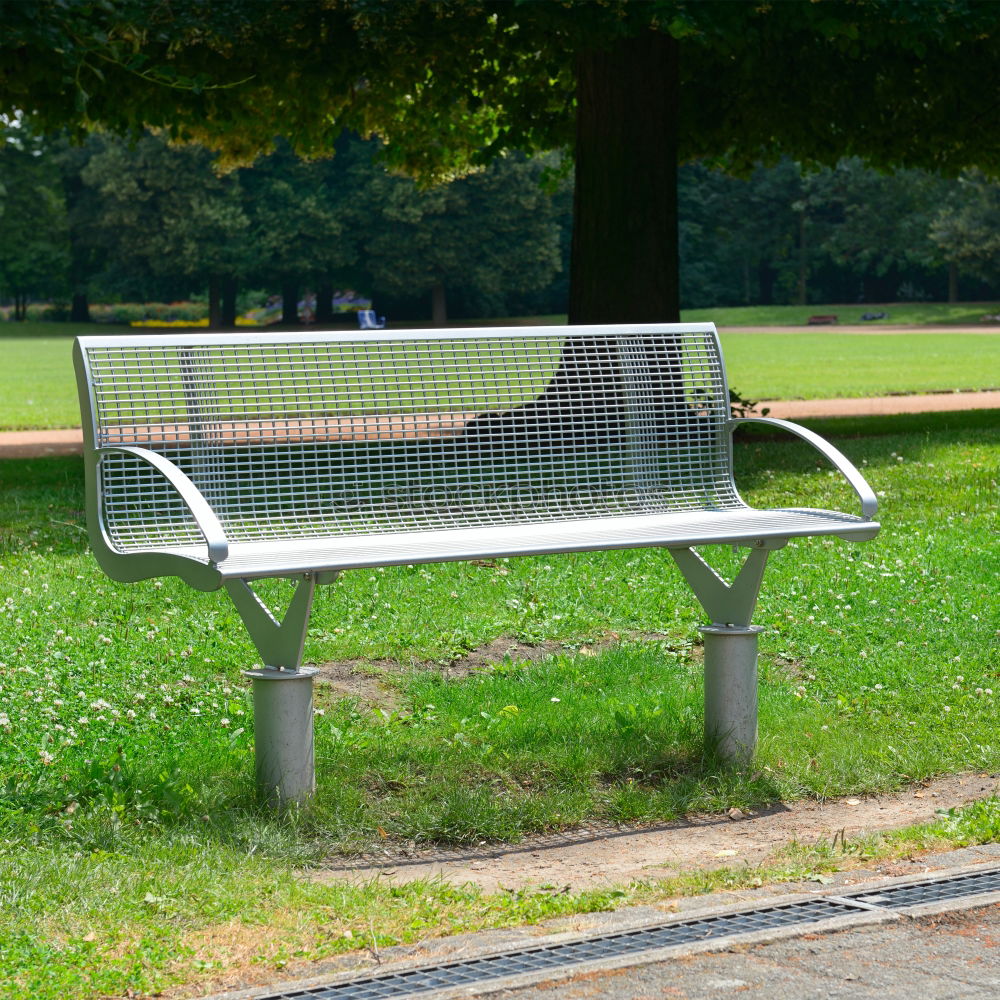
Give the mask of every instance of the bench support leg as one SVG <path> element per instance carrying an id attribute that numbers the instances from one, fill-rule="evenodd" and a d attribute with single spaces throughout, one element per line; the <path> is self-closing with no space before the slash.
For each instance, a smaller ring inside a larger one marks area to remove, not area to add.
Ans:
<path id="1" fill-rule="evenodd" d="M 282 809 L 292 804 L 304 805 L 312 798 L 315 788 L 313 705 L 313 677 L 318 671 L 314 668 L 304 668 L 297 671 L 282 671 L 268 666 L 260 670 L 245 672 L 253 681 L 255 741 L 255 769 L 258 794 L 271 807 Z"/>
<path id="2" fill-rule="evenodd" d="M 315 583 L 311 575 L 301 579 L 283 620 L 278 622 L 246 581 L 241 579 L 226 581 L 225 586 L 264 662 L 263 668 L 244 672 L 253 682 L 256 778 L 259 795 L 271 806 L 281 808 L 294 804 L 303 805 L 313 796 L 315 788 L 313 705 L 313 677 L 318 671 L 312 667 L 300 667 Z"/>
<path id="3" fill-rule="evenodd" d="M 758 634 L 765 629 L 750 624 L 758 596 L 769 552 L 784 545 L 784 540 L 762 541 L 754 546 L 732 584 L 728 584 L 701 557 L 694 549 L 670 549 L 671 554 L 712 622 L 700 628 L 704 638 L 705 741 L 724 759 L 734 763 L 747 763 L 755 753 L 757 738 L 757 668 Z"/>
<path id="4" fill-rule="evenodd" d="M 723 759 L 735 763 L 747 763 L 754 755 L 757 739 L 757 678 L 758 634 L 765 630 L 758 626 L 728 626 L 711 625 L 698 628 L 704 637 L 704 706 L 706 743 Z"/>

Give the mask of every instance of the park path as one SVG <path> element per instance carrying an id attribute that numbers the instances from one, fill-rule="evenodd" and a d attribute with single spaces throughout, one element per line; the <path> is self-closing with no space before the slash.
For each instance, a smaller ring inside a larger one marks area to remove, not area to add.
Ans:
<path id="1" fill-rule="evenodd" d="M 889 415 L 912 413 L 963 411 L 977 409 L 1000 409 L 1000 391 L 948 392 L 863 398 L 841 398 L 818 400 L 793 400 L 761 401 L 760 406 L 769 408 L 769 416 L 794 420 L 806 418 Z M 82 454 L 82 432 L 78 427 L 68 429 L 11 431 L 0 432 L 0 458 L 27 458 Z"/>

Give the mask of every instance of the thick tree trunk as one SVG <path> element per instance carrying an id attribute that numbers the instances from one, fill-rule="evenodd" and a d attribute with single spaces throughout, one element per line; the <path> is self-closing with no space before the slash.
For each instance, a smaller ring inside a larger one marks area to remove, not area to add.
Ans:
<path id="1" fill-rule="evenodd" d="M 679 282 L 677 210 L 678 48 L 676 40 L 662 33 L 646 32 L 638 37 L 619 41 L 608 49 L 582 52 L 577 55 L 577 98 L 574 221 L 571 251 L 569 322 L 573 324 L 624 322 L 675 322 L 679 320 Z"/>
<path id="2" fill-rule="evenodd" d="M 446 324 L 447 320 L 447 306 L 445 286 L 440 281 L 433 285 L 431 292 L 432 302 L 432 323 L 436 326 L 442 326 Z"/>
<path id="3" fill-rule="evenodd" d="M 649 31 L 600 50 L 582 52 L 577 55 L 577 109 L 574 223 L 571 251 L 569 323 L 574 325 L 679 322 L 679 274 L 677 209 L 678 51 L 676 39 Z M 482 414 L 468 425 L 466 434 L 476 441 L 577 442 L 582 446 L 628 435 L 624 385 L 616 348 L 600 337 L 573 337 L 566 340 L 558 369 L 543 393 L 534 401 L 507 413 Z M 675 338 L 663 337 L 647 345 L 647 364 L 669 395 L 679 384 L 681 360 Z"/>
<path id="4" fill-rule="evenodd" d="M 948 270 L 948 303 L 957 303 L 959 291 L 959 272 L 957 264 L 951 263 Z"/>
<path id="5" fill-rule="evenodd" d="M 209 279 L 208 294 L 209 328 L 214 329 L 219 329 L 222 325 L 221 298 L 221 280 L 217 277 L 213 277 Z"/>
<path id="6" fill-rule="evenodd" d="M 298 311 L 298 296 L 299 290 L 297 282 L 293 280 L 287 280 L 282 282 L 282 316 L 281 323 L 285 326 L 297 326 L 299 322 Z"/>
<path id="7" fill-rule="evenodd" d="M 76 323 L 87 323 L 91 322 L 88 297 L 86 292 L 79 291 L 73 293 L 71 302 L 70 321 Z"/>
<path id="8" fill-rule="evenodd" d="M 332 283 L 327 280 L 322 280 L 317 284 L 315 317 L 317 325 L 330 325 L 333 320 L 333 307 L 332 302 L 334 289 Z"/>
<path id="9" fill-rule="evenodd" d="M 237 307 L 236 302 L 238 286 L 237 279 L 230 276 L 223 279 L 221 283 L 221 323 L 224 328 L 229 329 L 235 328 Z"/>

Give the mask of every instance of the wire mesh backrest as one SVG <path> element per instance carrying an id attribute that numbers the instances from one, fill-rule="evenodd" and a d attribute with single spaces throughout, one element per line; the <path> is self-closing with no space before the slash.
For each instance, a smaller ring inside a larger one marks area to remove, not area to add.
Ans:
<path id="1" fill-rule="evenodd" d="M 160 452 L 186 472 L 210 501 L 233 540 L 478 526 L 737 505 L 723 428 L 730 411 L 716 338 L 710 330 L 562 328 L 518 332 L 392 333 L 120 338 L 82 341 L 90 370 L 96 446 L 134 445 Z M 197 543 L 199 536 L 165 480 L 132 456 L 110 453 L 101 461 L 101 491 L 106 525 L 118 547 Z"/>

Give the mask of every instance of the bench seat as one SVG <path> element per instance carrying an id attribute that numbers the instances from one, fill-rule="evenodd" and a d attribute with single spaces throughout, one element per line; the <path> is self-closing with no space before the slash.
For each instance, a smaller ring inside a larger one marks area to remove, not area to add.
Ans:
<path id="1" fill-rule="evenodd" d="M 275 577 L 345 569 L 497 557 L 653 546 L 679 548 L 725 543 L 751 545 L 761 540 L 771 541 L 822 535 L 857 541 L 869 540 L 878 532 L 878 524 L 864 518 L 839 512 L 810 509 L 747 509 L 611 518 L 442 530 L 429 530 L 383 534 L 236 542 L 230 545 L 227 558 L 210 567 L 204 545 L 162 548 L 162 554 L 177 560 L 176 575 L 216 587 L 225 579 Z"/>

